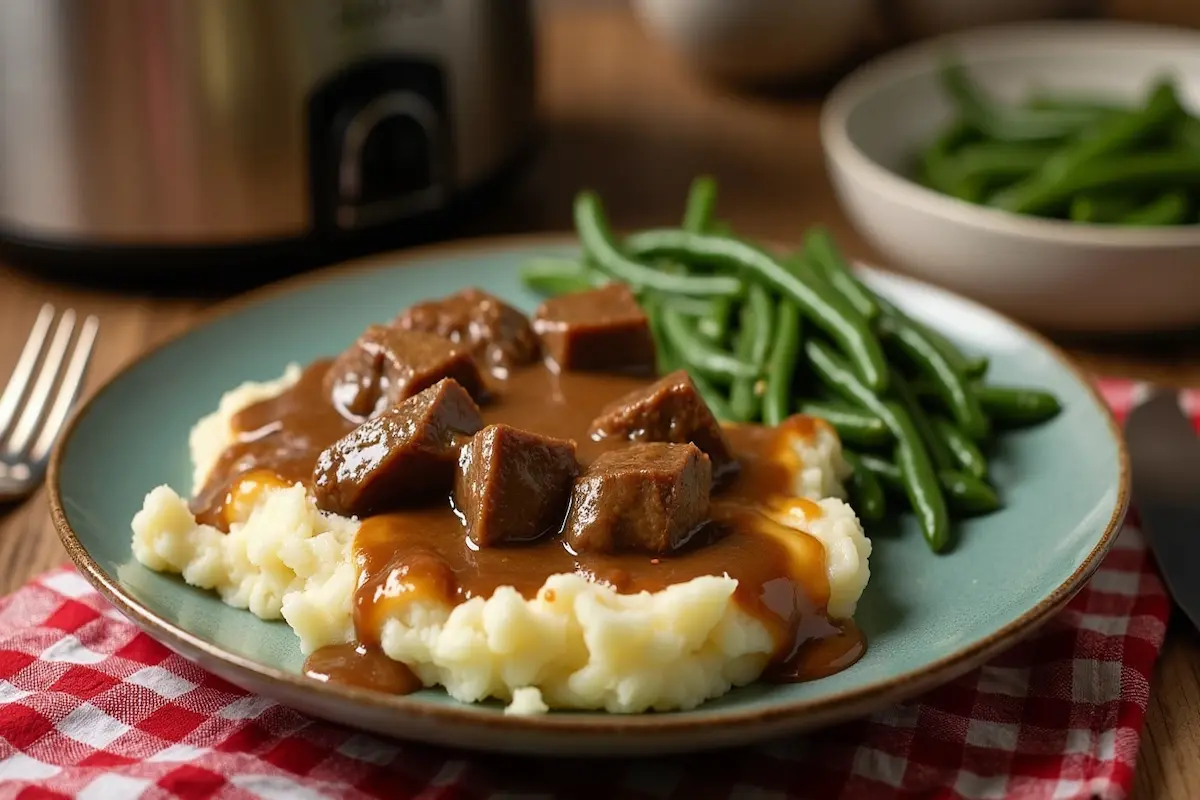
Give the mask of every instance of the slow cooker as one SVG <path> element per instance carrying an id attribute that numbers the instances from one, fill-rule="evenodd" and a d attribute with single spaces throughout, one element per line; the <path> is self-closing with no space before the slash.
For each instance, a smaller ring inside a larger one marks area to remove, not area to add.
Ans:
<path id="1" fill-rule="evenodd" d="M 0 244 L 20 256 L 84 264 L 227 266 L 271 254 L 330 257 L 391 240 L 384 234 L 426 227 L 502 176 L 530 144 L 534 123 L 535 55 L 532 9 L 526 0 L 6 0 L 0 4 Z"/>

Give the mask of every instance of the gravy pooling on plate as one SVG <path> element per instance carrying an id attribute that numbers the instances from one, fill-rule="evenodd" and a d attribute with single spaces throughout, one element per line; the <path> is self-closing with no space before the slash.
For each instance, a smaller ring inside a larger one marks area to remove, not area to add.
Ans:
<path id="1" fill-rule="evenodd" d="M 358 575 L 352 610 L 358 644 L 323 648 L 310 655 L 305 670 L 316 677 L 399 693 L 420 688 L 420 681 L 378 652 L 381 623 L 398 605 L 423 597 L 456 604 L 509 585 L 531 599 L 551 574 L 576 573 L 625 593 L 653 592 L 709 574 L 737 579 L 736 602 L 770 631 L 776 651 L 767 678 L 806 681 L 846 668 L 862 654 L 865 644 L 854 623 L 828 619 L 829 589 L 822 542 L 774 520 L 768 513 L 782 500 L 801 504 L 808 520 L 820 516 L 820 506 L 794 497 L 790 436 L 812 437 L 815 420 L 797 415 L 778 428 L 717 425 L 685 373 L 653 377 L 653 344 L 645 318 L 624 286 L 607 288 L 546 302 L 530 325 L 524 315 L 476 289 L 415 306 L 388 326 L 373 326 L 341 356 L 312 363 L 284 393 L 244 409 L 233 418 L 237 442 L 226 449 L 191 504 L 198 520 L 228 530 L 227 508 L 242 495 L 264 487 L 303 483 L 322 509 L 363 519 L 352 546 Z"/>

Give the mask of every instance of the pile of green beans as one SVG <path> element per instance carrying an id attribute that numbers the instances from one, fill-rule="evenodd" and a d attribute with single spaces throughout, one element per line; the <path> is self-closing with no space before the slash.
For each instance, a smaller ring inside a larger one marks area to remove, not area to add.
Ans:
<path id="1" fill-rule="evenodd" d="M 636 231 L 619 241 L 610 231 L 600 197 L 588 190 L 577 195 L 574 211 L 583 259 L 539 259 L 526 264 L 522 275 L 527 286 L 545 295 L 585 290 L 614 280 L 631 287 L 646 314 L 657 345 L 659 373 L 685 368 L 721 422 L 776 425 L 797 412 L 823 419 L 838 432 L 851 471 L 851 502 L 865 526 L 877 526 L 895 512 L 912 511 L 932 551 L 945 552 L 953 543 L 953 520 L 996 511 L 1002 500 L 989 480 L 987 452 L 1001 432 L 1044 422 L 1060 412 L 1059 400 L 1044 391 L 987 384 L 988 358 L 964 352 L 940 332 L 913 318 L 862 283 L 849 267 L 828 231 L 817 226 L 807 232 L 799 249 L 784 258 L 729 232 L 729 226 L 714 218 L 718 188 L 710 177 L 693 181 L 680 227 Z"/>
<path id="2" fill-rule="evenodd" d="M 916 176 L 927 187 L 965 201 L 1019 213 L 1091 224 L 1126 226 L 1165 226 L 1197 223 L 1200 204 L 1200 120 L 1184 109 L 1172 80 L 1164 77 L 1156 81 L 1140 104 L 1125 104 L 1085 97 L 1032 94 L 1020 103 L 1004 104 L 987 95 L 971 81 L 960 63 L 948 58 L 941 69 L 941 83 L 956 112 L 951 122 L 917 156 Z"/>

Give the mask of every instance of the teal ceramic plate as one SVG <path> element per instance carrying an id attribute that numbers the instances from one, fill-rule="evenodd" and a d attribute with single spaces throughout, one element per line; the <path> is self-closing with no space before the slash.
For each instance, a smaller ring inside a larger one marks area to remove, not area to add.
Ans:
<path id="1" fill-rule="evenodd" d="M 856 617 L 870 644 L 864 659 L 833 677 L 803 684 L 746 686 L 690 712 L 619 716 L 596 713 L 554 713 L 534 718 L 503 715 L 499 705 L 462 706 L 435 689 L 400 698 L 319 683 L 303 677 L 297 641 L 284 623 L 266 623 L 174 578 L 152 572 L 133 561 L 129 523 L 148 490 L 164 481 L 184 491 L 190 486 L 187 434 L 194 421 L 215 408 L 221 393 L 245 380 L 274 378 L 291 361 L 305 362 L 341 351 L 370 321 L 385 320 L 414 301 L 477 285 L 532 311 L 538 299 L 520 285 L 517 267 L 529 256 L 572 252 L 567 240 L 526 238 L 434 247 L 286 283 L 225 307 L 213 320 L 155 350 L 122 372 L 81 410 L 58 448 L 49 479 L 53 514 L 66 548 L 85 575 L 125 614 L 171 648 L 236 684 L 318 716 L 396 736 L 491 750 L 598 755 L 679 751 L 737 744 L 825 725 L 870 712 L 957 677 L 1028 633 L 1067 601 L 1097 566 L 1116 534 L 1127 504 L 1127 468 L 1120 437 L 1103 403 L 1063 356 L 1038 337 L 978 305 L 911 280 L 868 271 L 869 282 L 914 315 L 935 324 L 965 348 L 991 356 L 995 381 L 1047 387 L 1064 400 L 1065 412 L 1046 426 L 1007 437 L 994 462 L 994 475 L 1008 503 L 1002 512 L 961 525 L 961 543 L 950 555 L 932 556 L 915 527 L 875 538 L 870 580 Z"/>

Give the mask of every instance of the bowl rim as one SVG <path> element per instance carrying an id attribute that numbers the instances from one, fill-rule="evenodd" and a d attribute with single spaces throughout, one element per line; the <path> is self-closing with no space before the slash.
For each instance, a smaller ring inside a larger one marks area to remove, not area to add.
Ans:
<path id="1" fill-rule="evenodd" d="M 1032 239 L 1051 244 L 1133 249 L 1174 249 L 1200 246 L 1200 225 L 1130 228 L 1047 219 L 974 204 L 932 190 L 886 167 L 865 152 L 849 135 L 847 119 L 865 100 L 900 81 L 931 71 L 944 47 L 958 47 L 963 64 L 981 63 L 1009 53 L 1011 58 L 1033 50 L 1035 40 L 1097 51 L 1133 46 L 1153 53 L 1172 46 L 1200 54 L 1200 32 L 1164 25 L 1107 20 L 1055 20 L 1007 24 L 946 34 L 917 42 L 871 60 L 840 81 L 829 94 L 820 110 L 819 133 L 826 160 L 891 200 L 974 231 Z"/>
<path id="2" fill-rule="evenodd" d="M 441 256 L 467 256 L 516 248 L 578 245 L 575 235 L 551 232 L 458 239 L 368 256 L 283 279 L 223 301 L 201 313 L 190 325 L 144 350 L 120 368 L 74 410 L 52 451 L 46 483 L 51 519 L 66 552 L 82 576 L 127 619 L 188 660 L 243 687 L 270 685 L 273 699 L 293 691 L 398 714 L 411 721 L 433 720 L 448 725 L 494 732 L 547 731 L 584 736 L 618 733 L 645 744 L 666 733 L 682 734 L 700 721 L 720 732 L 752 734 L 762 726 L 803 724 L 812 727 L 860 716 L 887 702 L 898 702 L 948 682 L 1008 648 L 1063 608 L 1095 572 L 1117 539 L 1128 510 L 1131 492 L 1129 458 L 1120 426 L 1094 382 L 1066 353 L 1039 332 L 971 299 L 908 276 L 886 273 L 887 280 L 949 298 L 1004 322 L 1035 344 L 1080 385 L 1098 411 L 1116 452 L 1118 480 L 1113 506 L 1094 544 L 1072 573 L 1016 619 L 921 668 L 818 698 L 790 700 L 755 709 L 738 708 L 657 714 L 619 715 L 568 710 L 539 716 L 481 714 L 475 705 L 442 704 L 337 684 L 322 684 L 300 674 L 232 652 L 193 633 L 143 604 L 93 558 L 70 524 L 62 484 L 62 473 L 76 429 L 103 395 L 152 356 L 222 318 L 306 288 L 336 282 L 357 274 L 398 268 Z M 699 733 L 686 751 L 712 748 Z M 857 260 L 854 268 L 868 275 L 882 270 Z M 467 750 L 505 750 L 503 744 L 484 747 L 464 745 Z M 433 737 L 414 735 L 405 738 L 433 741 Z"/>

